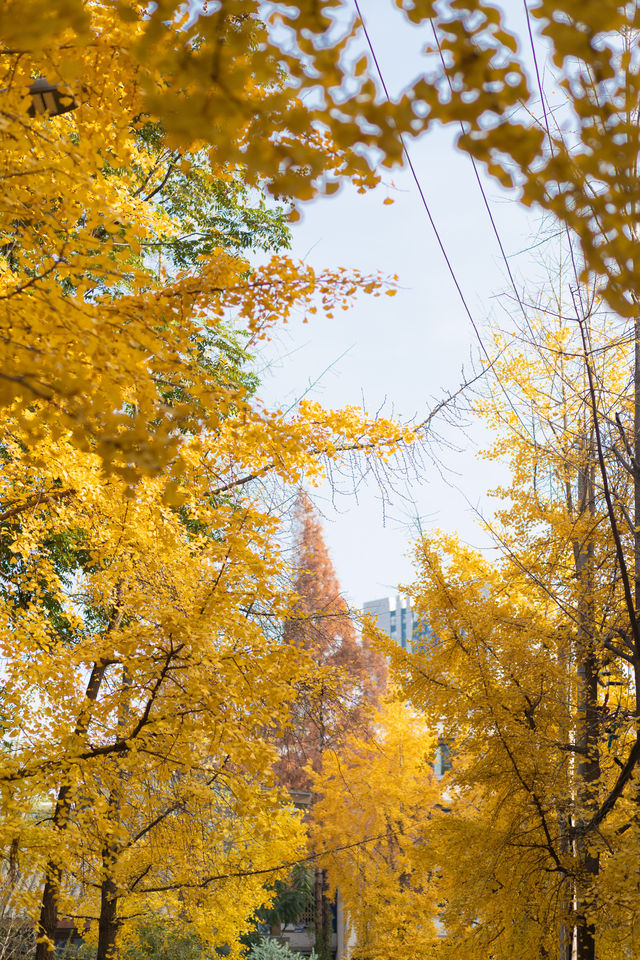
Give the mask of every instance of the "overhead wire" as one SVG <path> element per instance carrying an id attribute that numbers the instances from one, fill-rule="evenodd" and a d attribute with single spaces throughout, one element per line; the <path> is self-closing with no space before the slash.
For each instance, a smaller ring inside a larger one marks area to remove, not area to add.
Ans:
<path id="1" fill-rule="evenodd" d="M 554 143 L 551 133 L 547 106 L 535 44 L 527 0 L 523 0 L 523 4 L 525 15 L 536 80 L 541 102 L 544 124 L 546 130 L 551 156 L 554 152 Z M 568 225 L 564 224 L 564 229 L 566 234 L 575 282 L 582 309 L 582 300 L 579 277 L 573 242 Z"/>
<path id="2" fill-rule="evenodd" d="M 520 297 L 515 281 L 490 204 L 474 156 L 468 152 L 475 176 L 492 229 L 494 234 L 512 287 L 525 321 L 529 324 L 527 313 Z M 434 21 L 431 18 L 430 22 L 435 42 L 443 69 L 449 88 L 453 94 L 453 87 L 446 64 Z M 466 133 L 462 119 L 459 123 L 462 134 Z"/>
<path id="3" fill-rule="evenodd" d="M 525 324 L 532 342 L 536 339 L 526 307 L 533 309 L 539 309 L 530 304 L 525 304 L 516 284 L 509 262 L 480 174 L 477 163 L 473 155 L 467 151 L 491 226 L 514 294 L 514 298 L 524 319 Z M 523 0 L 527 18 L 527 25 L 539 91 L 542 102 L 544 118 L 544 122 L 552 153 L 553 145 L 550 130 L 548 111 L 544 94 L 536 50 L 527 7 L 527 0 Z M 453 87 L 434 21 L 431 17 L 430 22 L 434 39 L 442 66 L 449 88 L 453 94 Z M 556 235 L 566 234 L 569 245 L 574 275 L 578 284 L 577 267 L 571 237 L 566 226 Z M 466 132 L 463 121 L 458 121 L 463 136 Z M 580 303 L 582 304 L 582 298 L 579 292 Z"/>
<path id="4" fill-rule="evenodd" d="M 403 152 L 426 214 L 449 272 L 465 311 L 475 333 L 477 339 L 489 363 L 490 358 L 485 346 L 458 279 L 433 216 L 420 180 L 418 176 L 408 149 L 405 138 L 401 131 L 397 131 Z M 354 5 L 361 23 L 366 41 L 387 101 L 392 102 L 381 68 L 380 64 L 360 8 L 359 0 L 354 0 Z"/>
<path id="5" fill-rule="evenodd" d="M 536 336 L 527 312 L 526 305 L 531 309 L 539 309 L 530 304 L 525 304 L 516 284 L 502 240 L 485 190 L 475 158 L 472 154 L 468 152 L 478 186 L 499 248 L 516 301 L 524 320 L 525 325 L 532 343 L 536 341 Z M 453 94 L 453 87 L 435 25 L 434 20 L 430 20 L 434 39 L 442 66 L 449 88 Z M 529 29 L 531 44 L 537 75 L 540 79 L 532 33 Z M 549 126 L 546 103 L 543 103 L 545 126 L 549 135 Z M 463 136 L 466 132 L 463 121 L 458 121 Z M 561 230 L 557 235 L 563 234 L 565 230 Z M 575 269 L 575 262 L 572 255 L 572 260 Z M 510 404 L 512 408 L 515 412 L 514 405 Z M 542 86 L 540 90 L 542 96 Z"/>
<path id="6" fill-rule="evenodd" d="M 489 366 L 492 367 L 494 362 L 491 358 L 463 292 L 426 198 L 426 196 L 409 152 L 404 135 L 398 129 L 398 134 L 404 155 L 423 206 L 439 247 L 481 350 Z M 353 0 L 374 65 L 381 85 L 388 102 L 392 102 L 388 88 L 364 18 L 360 7 L 359 0 Z M 524 428 L 522 419 L 507 391 L 498 378 L 498 382 L 508 404 L 518 420 Z"/>
<path id="7" fill-rule="evenodd" d="M 486 350 L 448 255 L 428 204 L 425 194 L 409 153 L 404 136 L 399 132 L 400 141 L 411 173 L 444 259 L 469 319 L 485 354 Z M 528 316 L 517 287 L 508 259 L 480 174 L 476 161 L 472 154 L 468 153 L 473 169 L 475 177 L 512 289 L 525 321 L 529 324 Z M 354 1 L 368 46 L 387 100 L 391 102 L 389 92 L 365 22 L 361 12 L 358 0 Z M 433 19 L 430 22 L 444 74 L 450 89 L 453 90 L 451 81 Z M 459 121 L 461 132 L 465 134 L 464 123 Z"/>

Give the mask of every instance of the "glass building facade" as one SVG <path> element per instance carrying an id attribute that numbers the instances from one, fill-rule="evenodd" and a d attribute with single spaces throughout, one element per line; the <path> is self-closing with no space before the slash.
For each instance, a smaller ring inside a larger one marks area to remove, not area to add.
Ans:
<path id="1" fill-rule="evenodd" d="M 378 627 L 394 640 L 404 649 L 413 649 L 417 643 L 429 642 L 431 634 L 427 626 L 419 621 L 412 610 L 410 600 L 398 593 L 395 597 L 387 597 L 363 603 L 363 612 L 372 616 Z"/>

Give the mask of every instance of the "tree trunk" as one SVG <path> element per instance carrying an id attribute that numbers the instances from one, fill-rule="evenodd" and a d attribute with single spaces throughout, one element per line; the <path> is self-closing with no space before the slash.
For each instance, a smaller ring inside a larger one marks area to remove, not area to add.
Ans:
<path id="1" fill-rule="evenodd" d="M 47 866 L 47 876 L 44 887 L 37 933 L 38 938 L 35 951 L 35 960 L 49 960 L 53 954 L 54 937 L 58 924 L 57 898 L 61 877 L 61 871 L 51 860 Z"/>
<path id="2" fill-rule="evenodd" d="M 315 877 L 315 943 L 314 947 L 318 960 L 332 960 L 332 929 L 330 909 L 330 905 L 326 894 L 327 888 L 326 871 L 317 867 Z"/>
<path id="3" fill-rule="evenodd" d="M 640 297 L 634 295 L 634 302 L 637 312 L 634 322 L 634 422 L 633 445 L 633 462 L 634 524 L 633 538 L 634 548 L 633 564 L 634 574 L 634 610 L 636 622 L 638 624 L 640 607 Z M 634 642 L 635 716 L 640 718 L 640 644 Z M 640 805 L 640 786 L 635 797 Z M 636 235 L 635 239 L 637 244 L 639 238 Z M 633 629 L 629 632 L 634 635 Z"/>
<path id="4" fill-rule="evenodd" d="M 98 929 L 99 933 L 96 960 L 110 960 L 114 956 L 118 927 L 118 901 L 117 890 L 115 882 L 109 874 L 113 866 L 113 852 L 108 844 L 103 851 L 103 867 L 106 874 L 101 885 L 101 903 Z"/>
<path id="5" fill-rule="evenodd" d="M 578 918 L 576 926 L 576 937 L 577 945 L 576 960 L 594 960 L 596 955 L 595 934 L 595 925 L 588 922 L 584 916 Z"/>
<path id="6" fill-rule="evenodd" d="M 49 960 L 53 951 L 53 942 L 59 919 L 58 901 L 62 872 L 59 863 L 50 859 L 46 869 L 46 879 L 43 891 L 40 914 L 37 930 L 37 940 L 34 960 Z M 74 733 L 76 737 L 84 737 L 88 729 L 89 719 L 89 707 L 97 698 L 106 669 L 106 663 L 95 663 L 85 693 L 85 703 L 77 721 Z M 72 801 L 71 787 L 64 783 L 59 790 L 52 819 L 52 828 L 61 834 L 67 828 L 69 808 Z"/>
<path id="7" fill-rule="evenodd" d="M 578 831 L 576 842 L 576 850 L 579 878 L 576 887 L 576 914 L 577 960 L 596 960 L 595 927 L 588 915 L 592 900 L 593 887 L 599 871 L 599 857 L 590 853 L 588 841 L 580 834 L 580 827 L 597 807 L 596 785 L 600 775 L 599 755 L 598 751 L 599 719 L 597 704 L 597 683 L 598 673 L 595 651 L 591 649 L 586 651 L 582 661 L 578 667 L 578 678 L 579 694 L 583 699 L 577 706 L 584 730 L 577 738 L 578 745 L 586 752 L 578 765 L 578 776 L 577 795 L 579 814 L 577 821 Z"/>
<path id="8" fill-rule="evenodd" d="M 560 921 L 558 925 L 556 959 L 561 960 L 573 960 L 573 926 L 574 890 L 572 881 L 566 877 L 559 894 Z M 571 731 L 568 719 L 571 714 L 573 654 L 570 636 L 560 636 L 558 644 L 558 662 L 562 672 L 565 686 L 563 708 L 566 718 L 559 727 L 559 740 L 564 743 L 569 743 L 571 739 Z M 559 792 L 565 801 L 558 808 L 557 815 L 559 852 L 563 861 L 569 862 L 572 851 L 569 799 L 571 795 L 571 766 L 568 760 L 562 771 L 562 788 Z M 567 497 L 567 502 L 571 508 L 570 490 Z"/>
<path id="9" fill-rule="evenodd" d="M 597 785 L 600 775 L 599 749 L 600 719 L 598 704 L 598 687 L 599 663 L 596 649 L 593 610 L 593 575 L 594 547 L 591 535 L 587 534 L 586 539 L 578 544 L 575 553 L 579 593 L 578 604 L 578 627 L 576 645 L 576 707 L 577 717 L 576 742 L 579 760 L 577 764 L 575 836 L 575 854 L 578 877 L 575 888 L 577 960 L 596 960 L 595 927 L 589 913 L 592 902 L 593 886 L 599 872 L 599 857 L 591 854 L 588 842 L 580 830 L 597 808 Z M 591 442 L 585 438 L 579 477 L 578 490 L 581 515 L 593 515 L 595 510 L 594 461 Z"/>
<path id="10" fill-rule="evenodd" d="M 114 834 L 108 835 L 102 850 L 102 867 L 101 900 L 99 922 L 99 936 L 96 960 L 111 960 L 114 955 L 119 924 L 118 915 L 118 891 L 115 876 L 115 869 L 122 850 L 115 828 L 120 824 L 123 790 L 127 774 L 118 766 L 114 785 L 109 796 L 109 809 L 108 823 L 114 827 Z M 118 707 L 118 735 L 123 736 L 130 715 L 131 677 L 125 665 L 122 671 L 121 695 Z"/>
<path id="11" fill-rule="evenodd" d="M 50 960 L 59 919 L 58 902 L 62 871 L 58 863 L 50 859 L 47 865 L 45 883 L 42 896 L 40 916 L 37 928 L 37 940 L 34 960 Z M 92 671 L 86 688 L 84 701 L 76 722 L 74 736 L 79 739 L 84 739 L 88 732 L 91 716 L 91 706 L 97 699 L 109 663 L 106 659 L 93 664 Z M 63 784 L 59 790 L 52 819 L 52 827 L 59 832 L 64 831 L 68 824 L 68 813 L 72 798 L 72 790 L 68 784 Z M 121 607 L 122 595 L 122 581 L 116 587 L 116 598 L 106 633 L 108 635 L 119 628 L 123 614 Z"/>
<path id="12" fill-rule="evenodd" d="M 557 960 L 573 960 L 574 925 L 571 919 L 574 913 L 574 886 L 569 878 L 565 878 L 559 897 L 559 907 L 561 919 L 558 928 L 557 951 Z M 559 850 L 563 859 L 569 860 L 572 847 L 570 835 L 570 824 L 565 813 L 561 812 L 558 816 Z M 567 783 L 567 796 L 568 794 L 568 781 Z"/>

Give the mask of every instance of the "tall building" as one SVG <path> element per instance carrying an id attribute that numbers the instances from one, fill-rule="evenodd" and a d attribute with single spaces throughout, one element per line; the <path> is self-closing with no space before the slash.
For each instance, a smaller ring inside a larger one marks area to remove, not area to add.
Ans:
<path id="1" fill-rule="evenodd" d="M 435 641 L 430 629 L 424 622 L 420 622 L 412 610 L 409 598 L 397 593 L 396 597 L 387 597 L 363 603 L 363 612 L 370 615 L 375 619 L 377 626 L 404 649 L 415 649 L 418 644 L 420 653 L 428 653 Z M 445 740 L 441 738 L 438 745 L 432 766 L 436 777 L 440 779 L 451 766 L 451 758 L 450 749 Z M 438 730 L 441 737 L 443 731 L 439 723 Z"/>
<path id="2" fill-rule="evenodd" d="M 395 597 L 387 597 L 363 603 L 363 612 L 370 615 L 375 619 L 377 626 L 393 639 L 404 649 L 412 647 L 415 642 L 429 634 L 414 616 L 409 599 L 398 593 Z"/>

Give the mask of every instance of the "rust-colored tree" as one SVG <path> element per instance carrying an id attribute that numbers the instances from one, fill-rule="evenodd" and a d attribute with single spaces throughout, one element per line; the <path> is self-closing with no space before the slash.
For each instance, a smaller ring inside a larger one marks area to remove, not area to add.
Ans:
<path id="1" fill-rule="evenodd" d="M 349 736 L 365 734 L 371 720 L 371 708 L 377 703 L 386 681 L 386 662 L 363 640 L 359 641 L 352 616 L 341 592 L 339 582 L 324 540 L 321 521 L 307 493 L 301 489 L 295 504 L 295 537 L 294 548 L 297 603 L 284 628 L 284 642 L 298 649 L 309 661 L 305 679 L 299 686 L 293 722 L 282 737 L 277 772 L 279 779 L 292 790 L 309 791 L 314 801 L 310 769 L 319 773 L 327 751 L 338 752 Z M 315 912 L 316 950 L 319 960 L 330 960 L 332 928 L 325 870 L 317 868 L 315 882 Z"/>
<path id="2" fill-rule="evenodd" d="M 278 776 L 290 789 L 310 791 L 312 782 L 307 767 L 319 771 L 324 752 L 339 749 L 346 737 L 368 725 L 371 707 L 376 704 L 387 680 L 385 660 L 363 640 L 358 639 L 352 615 L 342 594 L 337 576 L 324 540 L 321 521 L 308 495 L 301 489 L 295 505 L 295 533 L 294 552 L 296 572 L 295 591 L 298 597 L 295 609 L 284 625 L 284 642 L 299 649 L 309 660 L 305 682 L 299 687 L 295 720 L 282 739 Z"/>

